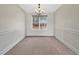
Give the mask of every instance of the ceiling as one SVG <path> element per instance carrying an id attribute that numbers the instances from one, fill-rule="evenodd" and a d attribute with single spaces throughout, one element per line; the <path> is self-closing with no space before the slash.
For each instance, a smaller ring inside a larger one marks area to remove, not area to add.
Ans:
<path id="1" fill-rule="evenodd" d="M 45 10 L 46 13 L 52 13 L 59 8 L 62 4 L 41 4 L 41 8 L 44 10 Z M 36 8 L 39 6 L 36 4 L 20 4 L 19 6 L 27 13 L 34 13 Z"/>

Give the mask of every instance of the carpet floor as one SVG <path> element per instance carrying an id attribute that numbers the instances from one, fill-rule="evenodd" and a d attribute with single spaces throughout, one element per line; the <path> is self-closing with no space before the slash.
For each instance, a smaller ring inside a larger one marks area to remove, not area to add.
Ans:
<path id="1" fill-rule="evenodd" d="M 69 48 L 59 41 L 54 37 L 27 37 L 21 41 L 14 47 L 5 54 L 6 55 L 74 55 L 75 53 L 69 49 Z"/>

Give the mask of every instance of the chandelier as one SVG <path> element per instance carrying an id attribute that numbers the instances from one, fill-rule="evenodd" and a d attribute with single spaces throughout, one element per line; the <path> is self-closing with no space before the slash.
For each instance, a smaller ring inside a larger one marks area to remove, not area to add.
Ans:
<path id="1" fill-rule="evenodd" d="M 45 13 L 45 12 L 42 8 L 41 10 L 40 4 L 38 4 L 38 8 L 35 9 L 35 13 L 38 15 L 41 15 Z"/>

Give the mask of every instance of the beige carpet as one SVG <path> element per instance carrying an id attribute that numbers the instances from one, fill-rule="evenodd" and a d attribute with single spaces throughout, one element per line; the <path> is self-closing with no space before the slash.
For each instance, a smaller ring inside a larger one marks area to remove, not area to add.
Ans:
<path id="1" fill-rule="evenodd" d="M 25 39 L 18 43 L 18 44 L 5 54 L 6 55 L 72 55 L 76 54 L 74 53 L 68 48 L 54 37 L 26 37 Z"/>

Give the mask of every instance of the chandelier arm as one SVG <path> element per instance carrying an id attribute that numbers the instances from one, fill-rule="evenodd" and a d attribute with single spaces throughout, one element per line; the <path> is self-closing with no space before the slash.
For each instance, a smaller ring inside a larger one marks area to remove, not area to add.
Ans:
<path id="1" fill-rule="evenodd" d="M 36 10 L 35 8 L 35 13 L 38 15 L 40 15 L 44 13 L 44 10 L 41 9 L 40 4 L 38 4 L 38 8 Z"/>

